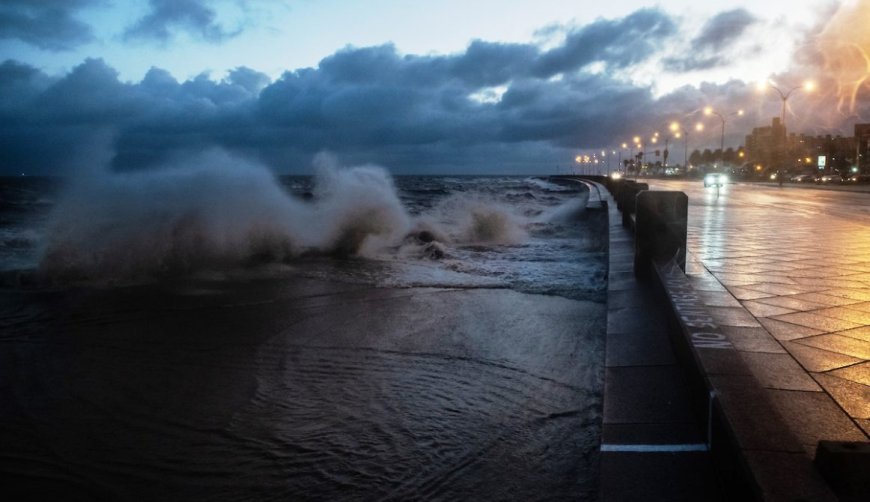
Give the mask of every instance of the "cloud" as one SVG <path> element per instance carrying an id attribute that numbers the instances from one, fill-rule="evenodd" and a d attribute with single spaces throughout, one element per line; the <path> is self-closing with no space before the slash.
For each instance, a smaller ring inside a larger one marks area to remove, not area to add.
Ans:
<path id="1" fill-rule="evenodd" d="M 664 96 L 656 96 L 649 87 L 628 81 L 621 71 L 666 57 L 668 44 L 660 45 L 661 39 L 678 39 L 675 22 L 656 9 L 647 9 L 618 20 L 600 20 L 568 32 L 563 43 L 547 50 L 534 45 L 473 41 L 464 52 L 447 55 L 405 55 L 389 44 L 362 48 L 347 47 L 322 60 L 317 67 L 286 72 L 275 80 L 244 66 L 234 69 L 221 79 L 205 73 L 181 82 L 164 70 L 153 67 L 140 82 L 121 82 L 116 71 L 100 59 L 88 59 L 64 76 L 50 76 L 24 63 L 10 61 L 0 64 L 0 172 L 71 173 L 96 145 L 109 144 L 114 170 L 153 169 L 186 155 L 216 147 L 265 163 L 279 172 L 306 172 L 318 151 L 331 150 L 349 164 L 378 163 L 398 172 L 547 172 L 573 158 L 578 150 L 618 144 L 684 117 L 687 123 L 703 119 L 702 115 L 687 115 L 709 105 L 728 110 L 744 108 L 748 114 L 729 120 L 728 144 L 739 144 L 751 126 L 769 122 L 771 111 L 748 84 L 738 81 L 681 88 Z M 719 143 L 715 131 L 692 136 L 693 147 Z M 706 47 L 723 41 L 705 36 L 716 31 L 705 27 L 693 41 Z"/>
<path id="2" fill-rule="evenodd" d="M 476 40 L 470 44 L 465 53 L 451 61 L 450 70 L 451 74 L 472 85 L 483 86 L 494 86 L 506 83 L 513 79 L 527 77 L 530 71 L 529 62 L 537 60 L 540 56 L 540 52 L 537 47 L 527 44 L 516 44 L 494 43 Z"/>
<path id="3" fill-rule="evenodd" d="M 75 13 L 83 7 L 100 3 L 100 0 L 43 0 L 36 2 L 29 0 L 4 0 L 0 5 L 0 39 L 15 39 L 42 49 L 54 51 L 70 50 L 95 39 L 91 27 L 75 17 Z"/>
<path id="4" fill-rule="evenodd" d="M 623 68 L 644 60 L 657 51 L 666 40 L 677 33 L 677 24 L 668 14 L 659 9 L 641 9 L 623 18 L 615 20 L 601 19 L 568 33 L 564 44 L 547 52 L 540 58 L 535 67 L 535 74 L 546 77 L 565 72 L 578 70 L 591 63 L 602 62 L 611 68 Z"/>
<path id="5" fill-rule="evenodd" d="M 706 22 L 698 36 L 693 40 L 692 45 L 699 50 L 705 50 L 720 51 L 729 46 L 742 36 L 747 29 L 759 21 L 745 9 L 736 9 L 718 14 Z"/>
<path id="6" fill-rule="evenodd" d="M 150 0 L 150 12 L 144 16 L 126 30 L 124 36 L 128 40 L 136 40 L 155 41 L 164 43 L 170 40 L 176 31 L 181 30 L 206 41 L 216 43 L 238 35 L 241 30 L 228 31 L 216 22 L 217 14 L 215 10 L 209 6 L 207 0 Z"/>
<path id="7" fill-rule="evenodd" d="M 221 81 L 202 75 L 180 83 L 164 70 L 151 69 L 139 83 L 120 82 L 116 72 L 101 60 L 87 60 L 61 79 L 53 79 L 26 65 L 9 61 L 0 66 L 0 88 L 15 94 L 0 111 L 0 172 L 69 172 L 68 160 L 79 145 L 92 145 L 89 134 L 111 137 L 115 169 L 143 169 L 165 164 L 182 155 L 216 146 L 263 161 L 282 173 L 308 167 L 315 153 L 327 148 L 351 162 L 375 162 L 403 172 L 480 170 L 529 172 L 542 165 L 564 159 L 566 149 L 605 143 L 625 129 L 625 115 L 648 121 L 654 109 L 650 90 L 621 83 L 605 75 L 579 75 L 555 81 L 514 75 L 500 102 L 481 103 L 468 97 L 484 84 L 503 80 L 488 70 L 477 72 L 466 68 L 466 54 L 444 57 L 402 57 L 390 46 L 354 50 L 348 49 L 327 59 L 317 68 L 288 72 L 274 82 L 248 68 L 237 68 Z M 530 59 L 515 75 L 528 75 L 536 60 Z M 369 63 L 370 73 L 357 71 Z"/>
<path id="8" fill-rule="evenodd" d="M 745 35 L 748 30 L 760 21 L 744 9 L 736 9 L 720 13 L 708 20 L 703 26 L 700 32 L 690 43 L 690 55 L 666 58 L 663 62 L 666 70 L 673 72 L 681 72 L 706 70 L 729 64 L 731 60 L 727 52 Z"/>
<path id="9" fill-rule="evenodd" d="M 693 71 L 700 71 L 712 69 L 726 64 L 730 61 L 728 59 L 719 55 L 703 56 L 705 55 L 693 55 L 685 57 L 671 57 L 663 59 L 663 65 L 666 70 L 671 72 L 678 73 Z"/>

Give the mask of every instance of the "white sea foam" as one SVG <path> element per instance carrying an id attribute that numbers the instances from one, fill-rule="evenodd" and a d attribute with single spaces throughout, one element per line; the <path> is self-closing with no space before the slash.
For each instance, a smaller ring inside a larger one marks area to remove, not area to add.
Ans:
<path id="1" fill-rule="evenodd" d="M 524 180 L 524 182 L 530 185 L 534 185 L 543 190 L 555 192 L 571 191 L 573 189 L 568 187 L 549 182 L 544 179 L 537 177 L 529 177 Z"/>
<path id="2" fill-rule="evenodd" d="M 579 215 L 585 211 L 588 203 L 589 196 L 589 192 L 585 191 L 555 207 L 550 208 L 539 215 L 536 219 L 539 222 L 548 223 L 567 224 L 572 222 Z"/>
<path id="3" fill-rule="evenodd" d="M 528 220 L 508 206 L 493 199 L 479 194 L 460 193 L 450 196 L 431 210 L 420 217 L 420 224 L 431 230 L 437 235 L 447 236 L 451 243 L 462 245 L 506 245 L 517 244 L 528 238 L 524 227 Z"/>
<path id="4" fill-rule="evenodd" d="M 129 173 L 102 172 L 76 181 L 59 202 L 50 220 L 49 234 L 40 268 L 43 273 L 53 278 L 126 278 L 231 266 L 257 261 L 281 261 L 306 253 L 370 253 L 403 237 L 410 226 L 409 218 L 399 202 L 390 177 L 383 169 L 370 166 L 342 169 L 325 157 L 318 159 L 315 200 L 308 202 L 289 195 L 281 188 L 269 170 L 218 151 L 212 151 L 161 170 Z"/>

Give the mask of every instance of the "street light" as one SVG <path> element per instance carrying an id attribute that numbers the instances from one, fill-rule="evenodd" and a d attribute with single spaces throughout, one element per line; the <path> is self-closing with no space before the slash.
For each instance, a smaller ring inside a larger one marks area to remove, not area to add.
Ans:
<path id="1" fill-rule="evenodd" d="M 742 109 L 728 114 L 723 116 L 723 115 L 715 111 L 712 107 L 708 106 L 704 110 L 705 115 L 716 115 L 720 119 L 721 123 L 721 130 L 720 151 L 724 159 L 724 141 L 725 131 L 726 117 L 730 117 L 736 115 L 741 116 L 745 113 Z"/>
<path id="2" fill-rule="evenodd" d="M 625 167 L 622 163 L 622 151 L 624 150 L 628 150 L 628 143 L 623 143 L 622 146 L 619 151 L 619 166 L 617 166 L 616 170 L 619 171 L 625 171 Z"/>
<path id="3" fill-rule="evenodd" d="M 639 165 L 642 161 L 642 151 L 643 147 L 640 136 L 635 136 L 633 139 L 634 143 L 634 147 L 632 151 L 632 162 L 635 173 L 635 179 L 637 181 L 640 169 L 640 165 Z M 634 155 L 633 150 L 637 149 L 638 153 Z"/>
<path id="4" fill-rule="evenodd" d="M 684 139 L 684 169 L 688 170 L 688 139 L 689 135 L 687 130 L 684 129 L 680 123 L 676 122 L 672 122 L 670 125 L 670 129 L 674 134 L 675 138 L 679 139 L 682 136 Z"/>
<path id="5" fill-rule="evenodd" d="M 632 161 L 631 161 L 635 171 L 635 179 L 637 180 L 639 170 L 638 161 L 639 159 L 635 158 L 635 154 L 633 152 L 635 148 L 639 151 L 638 156 L 640 156 L 640 151 L 642 147 L 641 140 L 640 136 L 634 136 L 633 139 L 634 146 L 631 151 L 632 155 Z"/>
<path id="6" fill-rule="evenodd" d="M 793 87 L 784 92 L 771 81 L 768 79 L 759 83 L 759 90 L 763 92 L 769 87 L 775 90 L 780 97 L 782 102 L 781 123 L 785 130 L 786 118 L 787 101 L 793 92 L 799 89 L 802 89 L 806 92 L 812 92 L 815 88 L 815 84 L 811 81 L 806 81 L 801 85 Z"/>

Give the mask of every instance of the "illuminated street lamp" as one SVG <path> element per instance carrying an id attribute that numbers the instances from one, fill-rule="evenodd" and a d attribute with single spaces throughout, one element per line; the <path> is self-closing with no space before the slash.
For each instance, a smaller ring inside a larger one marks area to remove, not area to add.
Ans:
<path id="1" fill-rule="evenodd" d="M 730 113 L 726 115 L 723 115 L 715 111 L 712 107 L 709 106 L 704 109 L 704 115 L 716 115 L 720 119 L 721 123 L 721 129 L 720 152 L 724 157 L 724 141 L 725 131 L 726 117 L 736 116 L 741 116 L 745 113 L 742 109 L 735 112 Z"/>
<path id="2" fill-rule="evenodd" d="M 634 147 L 631 152 L 632 154 L 632 163 L 634 167 L 635 173 L 635 179 L 637 179 L 638 171 L 639 173 L 639 168 L 637 160 L 634 153 L 633 154 L 634 149 L 638 150 L 638 156 L 640 156 L 640 152 L 642 148 L 640 136 L 634 136 L 633 139 Z"/>
<path id="3" fill-rule="evenodd" d="M 683 128 L 681 124 L 675 121 L 670 124 L 669 129 L 674 133 L 674 137 L 678 139 L 683 136 L 684 142 L 684 169 L 688 170 L 688 138 L 689 136 L 688 131 Z"/>
<path id="4" fill-rule="evenodd" d="M 638 154 L 633 154 L 632 158 L 632 162 L 634 166 L 635 176 L 635 180 L 637 180 L 639 173 L 640 169 L 640 165 L 639 165 L 642 161 L 642 151 L 643 147 L 640 136 L 636 136 L 633 138 L 634 144 L 634 149 L 638 151 Z"/>
<path id="5" fill-rule="evenodd" d="M 621 148 L 619 151 L 618 161 L 618 165 L 617 170 L 624 170 L 624 166 L 623 166 L 621 157 L 622 155 L 622 150 L 627 149 L 629 148 L 627 142 L 626 144 L 625 142 L 621 144 Z"/>
<path id="6" fill-rule="evenodd" d="M 806 92 L 812 92 L 815 88 L 814 82 L 810 81 L 806 81 L 801 85 L 793 87 L 784 92 L 771 81 L 768 79 L 759 83 L 759 90 L 763 92 L 769 87 L 775 90 L 779 95 L 782 101 L 781 124 L 785 130 L 786 118 L 787 101 L 793 92 L 799 89 L 802 89 Z"/>

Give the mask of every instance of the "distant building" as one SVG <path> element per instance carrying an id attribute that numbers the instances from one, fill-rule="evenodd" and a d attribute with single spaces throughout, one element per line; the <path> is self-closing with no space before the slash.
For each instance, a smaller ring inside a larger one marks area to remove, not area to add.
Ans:
<path id="1" fill-rule="evenodd" d="M 866 171 L 870 166 L 870 156 L 868 156 L 868 150 L 870 150 L 870 124 L 855 124 L 854 129 L 854 137 L 856 144 L 857 163 L 856 163 L 861 170 Z"/>
<path id="2" fill-rule="evenodd" d="M 751 162 L 762 167 L 763 170 L 778 169 L 783 159 L 786 146 L 786 131 L 779 117 L 773 119 L 770 126 L 755 127 L 751 133 L 745 137 L 745 146 L 746 158 Z"/>
<path id="3" fill-rule="evenodd" d="M 770 126 L 757 127 L 745 138 L 746 150 L 746 158 L 764 172 L 785 169 L 791 172 L 818 170 L 820 156 L 824 158 L 824 166 L 826 170 L 834 169 L 843 172 L 855 164 L 856 146 L 866 168 L 870 168 L 870 157 L 867 153 L 870 142 L 870 124 L 859 124 L 855 126 L 856 134 L 854 138 L 844 138 L 840 136 L 814 136 L 802 134 L 787 134 L 779 118 L 774 118 Z M 856 143 L 858 138 L 863 138 L 861 143 Z"/>

